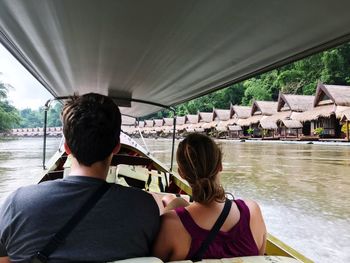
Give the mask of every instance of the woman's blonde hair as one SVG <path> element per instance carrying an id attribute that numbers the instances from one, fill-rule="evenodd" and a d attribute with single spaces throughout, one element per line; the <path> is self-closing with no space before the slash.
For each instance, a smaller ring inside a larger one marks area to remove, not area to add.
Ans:
<path id="1" fill-rule="evenodd" d="M 223 202 L 225 199 L 225 194 L 224 190 L 217 180 L 217 175 L 220 171 L 222 167 L 222 154 L 221 150 L 215 142 L 210 137 L 200 134 L 194 133 L 187 136 L 183 141 L 179 143 L 176 156 L 180 175 L 189 183 L 192 189 L 193 200 L 197 202 L 207 204 L 213 201 Z"/>

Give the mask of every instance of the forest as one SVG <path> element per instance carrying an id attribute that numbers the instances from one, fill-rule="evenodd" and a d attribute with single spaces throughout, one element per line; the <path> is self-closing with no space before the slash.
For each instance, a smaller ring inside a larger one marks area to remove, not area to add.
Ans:
<path id="1" fill-rule="evenodd" d="M 350 42 L 337 47 L 311 56 L 290 64 L 228 87 L 179 105 L 175 107 L 177 115 L 195 114 L 199 111 L 212 111 L 213 108 L 228 109 L 231 103 L 241 105 L 250 105 L 255 100 L 277 100 L 280 91 L 291 94 L 314 95 L 318 81 L 328 84 L 350 85 Z M 44 107 L 35 110 L 28 108 L 28 109 L 19 110 L 10 104 L 7 97 L 9 89 L 14 88 L 0 80 L 0 132 L 15 128 L 26 128 L 43 127 L 44 117 Z M 61 126 L 60 113 L 62 105 L 59 102 L 50 107 L 48 114 L 48 127 L 54 127 Z M 153 118 L 171 117 L 173 113 L 166 110 L 163 110 L 154 114 L 145 117 L 142 119 Z"/>

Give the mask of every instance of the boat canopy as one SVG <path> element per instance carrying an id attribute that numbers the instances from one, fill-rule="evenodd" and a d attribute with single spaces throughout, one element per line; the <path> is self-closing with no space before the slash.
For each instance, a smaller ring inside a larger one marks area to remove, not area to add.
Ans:
<path id="1" fill-rule="evenodd" d="M 130 100 L 146 100 L 169 106 L 173 106 L 296 60 L 306 56 L 348 41 L 350 37 L 350 0 L 285 0 L 252 0 L 248 1 L 222 0 L 218 1 L 206 0 L 178 0 L 174 1 L 154 0 L 143 1 L 133 0 L 45 0 L 0 0 L 0 41 L 42 84 L 55 97 L 96 92 L 117 98 L 123 114 L 135 117 L 144 116 L 159 110 L 158 106 L 130 102 Z"/>

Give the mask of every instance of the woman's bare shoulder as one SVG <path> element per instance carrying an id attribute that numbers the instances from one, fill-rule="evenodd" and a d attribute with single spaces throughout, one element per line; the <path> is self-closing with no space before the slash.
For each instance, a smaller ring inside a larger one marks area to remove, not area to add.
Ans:
<path id="1" fill-rule="evenodd" d="M 259 205 L 256 201 L 249 199 L 243 199 L 244 203 L 248 206 L 249 209 L 251 214 L 254 213 L 260 213 L 261 215 L 261 210 Z"/>

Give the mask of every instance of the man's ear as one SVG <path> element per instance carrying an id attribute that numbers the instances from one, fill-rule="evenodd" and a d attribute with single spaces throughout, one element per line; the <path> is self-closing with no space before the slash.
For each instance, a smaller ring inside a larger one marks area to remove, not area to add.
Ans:
<path id="1" fill-rule="evenodd" d="M 121 148 L 121 144 L 119 142 L 114 148 L 112 152 L 113 154 L 117 154 Z"/>
<path id="2" fill-rule="evenodd" d="M 66 144 L 68 143 L 64 143 L 64 147 L 65 151 L 67 154 L 67 155 L 71 154 L 71 151 L 68 145 Z"/>

